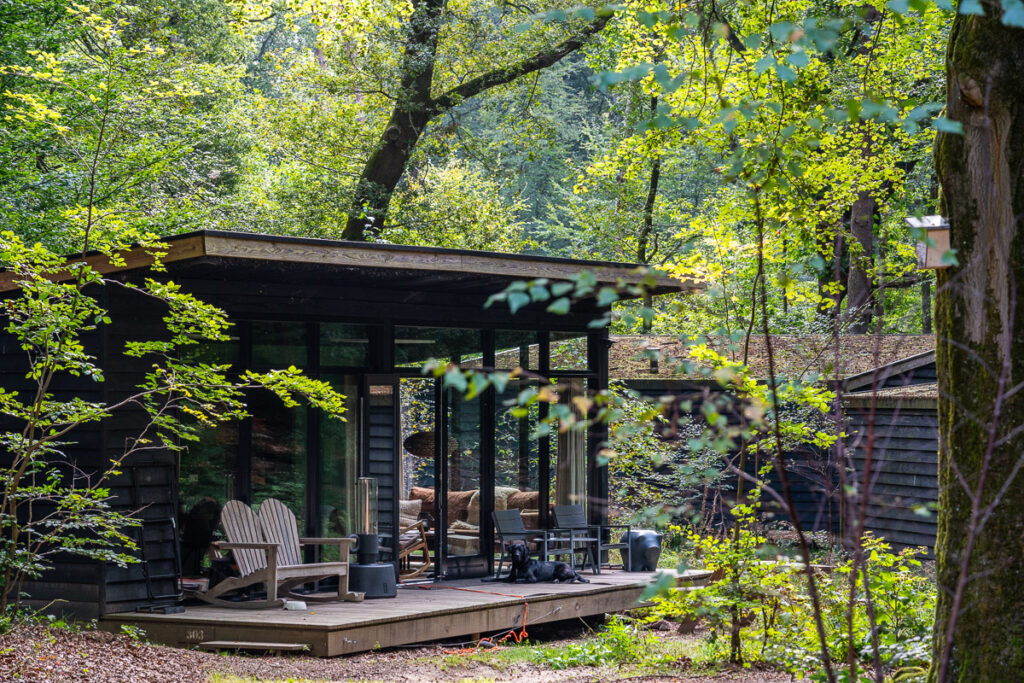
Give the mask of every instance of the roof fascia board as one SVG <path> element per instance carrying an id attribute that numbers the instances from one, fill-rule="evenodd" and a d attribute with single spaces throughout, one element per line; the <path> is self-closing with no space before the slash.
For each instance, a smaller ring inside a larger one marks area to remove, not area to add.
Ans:
<path id="1" fill-rule="evenodd" d="M 869 387 L 876 383 L 883 383 L 891 377 L 925 366 L 935 361 L 935 351 L 931 350 L 892 362 L 846 378 L 842 383 L 845 390 L 851 392 L 865 387 Z"/>
<path id="2" fill-rule="evenodd" d="M 258 240 L 234 235 L 206 234 L 206 256 L 216 257 L 387 269 L 460 272 L 530 279 L 540 278 L 567 279 L 589 269 L 602 283 L 615 283 L 620 278 L 631 283 L 640 283 L 644 278 L 626 266 L 619 267 L 600 265 L 589 266 L 584 262 L 566 262 L 529 259 L 511 259 L 482 252 L 406 248 L 400 250 L 367 248 L 361 245 L 332 242 L 277 240 L 264 237 Z M 697 283 L 662 276 L 655 279 L 658 288 L 674 291 L 701 289 Z"/>
<path id="3" fill-rule="evenodd" d="M 93 253 L 81 258 L 69 258 L 68 264 L 85 263 L 101 274 L 132 270 L 151 266 L 156 260 L 150 248 L 137 247 L 119 253 L 124 262 L 124 266 L 113 264 L 105 254 Z M 205 238 L 199 234 L 164 242 L 167 246 L 166 253 L 159 259 L 161 263 L 166 263 L 197 258 L 206 255 Z M 20 276 L 14 271 L 0 272 L 0 293 L 18 289 L 16 282 Z M 69 271 L 60 271 L 50 279 L 58 282 L 71 279 L 72 275 Z"/>

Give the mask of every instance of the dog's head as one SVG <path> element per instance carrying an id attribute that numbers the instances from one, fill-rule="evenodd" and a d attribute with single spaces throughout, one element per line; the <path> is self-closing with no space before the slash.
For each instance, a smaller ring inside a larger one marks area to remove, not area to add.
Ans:
<path id="1" fill-rule="evenodd" d="M 509 548 L 509 552 L 511 559 L 512 567 L 520 567 L 525 566 L 529 559 L 530 552 L 527 543 L 523 541 L 517 541 L 510 544 Z"/>

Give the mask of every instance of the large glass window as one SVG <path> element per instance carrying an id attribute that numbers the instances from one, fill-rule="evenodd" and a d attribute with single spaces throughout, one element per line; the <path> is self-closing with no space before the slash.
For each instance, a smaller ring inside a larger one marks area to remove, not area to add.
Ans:
<path id="1" fill-rule="evenodd" d="M 431 358 L 447 360 L 460 364 L 479 363 L 482 355 L 482 344 L 480 330 L 468 329 L 425 327 L 395 326 L 395 366 L 400 367 L 414 367 Z"/>
<path id="2" fill-rule="evenodd" d="M 570 406 L 575 419 L 569 423 L 559 426 L 557 436 L 553 439 L 555 447 L 552 466 L 553 494 L 552 503 L 559 505 L 577 504 L 586 506 L 587 500 L 586 478 L 587 468 L 587 434 L 584 416 L 574 399 L 586 395 L 586 387 L 582 380 L 562 380 L 558 403 Z"/>
<path id="3" fill-rule="evenodd" d="M 584 371 L 588 369 L 588 340 L 585 333 L 573 332 L 552 332 L 550 336 L 550 366 L 552 371 L 565 370 L 577 370 Z"/>
<path id="4" fill-rule="evenodd" d="M 527 528 L 540 528 L 539 475 L 539 457 L 538 440 L 532 436 L 538 425 L 539 413 L 539 403 L 535 403 L 527 408 L 511 410 L 518 393 L 530 386 L 526 380 L 509 381 L 503 392 L 496 393 L 495 412 L 495 509 L 518 509 Z"/>
<path id="5" fill-rule="evenodd" d="M 447 397 L 447 421 L 449 441 L 448 466 L 448 557 L 477 555 L 480 550 L 480 526 L 484 512 L 482 508 L 481 485 L 490 486 L 492 482 L 481 482 L 481 402 L 478 397 L 471 400 L 465 400 L 462 395 L 449 390 Z"/>
<path id="6" fill-rule="evenodd" d="M 353 520 L 354 505 L 353 496 L 359 457 L 359 443 L 358 386 L 356 376 L 325 376 L 325 380 L 346 397 L 346 410 L 344 421 L 324 415 L 319 416 L 319 440 L 320 448 L 318 470 L 320 533 L 327 537 L 340 537 L 354 533 Z M 331 559 L 338 553 L 335 549 L 324 558 Z"/>
<path id="7" fill-rule="evenodd" d="M 199 431 L 197 441 L 185 444 L 179 455 L 179 497 L 181 509 L 181 554 L 183 575 L 189 577 L 199 576 L 208 562 L 207 550 L 214 537 L 223 504 L 235 497 L 236 481 L 235 474 L 238 463 L 239 443 L 239 423 L 229 422 L 203 428 Z M 235 338 L 227 342 L 194 345 L 186 348 L 184 354 L 188 360 L 219 365 L 237 363 L 239 356 L 239 341 Z"/>
<path id="8" fill-rule="evenodd" d="M 309 326 L 305 323 L 256 321 L 251 323 L 252 345 L 252 365 L 256 368 L 285 368 L 292 366 L 303 368 L 308 365 L 308 334 Z"/>
<path id="9" fill-rule="evenodd" d="M 353 324 L 331 323 L 324 323 L 320 325 L 319 353 L 321 366 L 346 367 L 361 368 L 365 367 L 368 355 L 369 339 L 367 326 Z"/>
<path id="10" fill-rule="evenodd" d="M 519 367 L 529 370 L 537 370 L 539 366 L 539 353 L 538 336 L 536 332 L 528 331 L 499 330 L 495 331 L 495 369 L 512 369 Z"/>
<path id="11" fill-rule="evenodd" d="M 266 391 L 255 391 L 250 394 L 249 405 L 251 416 L 250 502 L 255 506 L 268 498 L 276 498 L 286 505 L 296 516 L 299 521 L 300 534 L 304 534 L 304 520 L 308 518 L 305 506 L 307 437 L 307 421 L 308 411 L 305 407 L 287 408 L 283 407 L 278 397 Z"/>

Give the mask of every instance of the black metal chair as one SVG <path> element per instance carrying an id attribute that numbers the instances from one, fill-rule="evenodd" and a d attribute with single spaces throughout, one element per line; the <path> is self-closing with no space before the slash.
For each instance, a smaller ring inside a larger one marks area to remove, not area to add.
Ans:
<path id="1" fill-rule="evenodd" d="M 587 554 L 595 574 L 600 574 L 603 554 L 608 550 L 619 550 L 622 557 L 624 568 L 629 568 L 630 562 L 629 525 L 593 525 L 587 522 L 582 505 L 557 505 L 553 506 L 554 526 L 550 533 L 555 537 L 548 542 L 568 541 L 570 551 L 575 552 L 577 543 L 584 543 L 587 548 Z M 627 542 L 615 542 L 612 535 L 614 529 L 624 529 Z"/>
<path id="2" fill-rule="evenodd" d="M 531 549 L 531 556 L 543 561 L 552 556 L 571 554 L 571 548 L 549 548 L 548 543 L 552 538 L 551 534 L 534 529 L 526 529 L 519 508 L 505 510 L 494 510 L 492 514 L 496 535 L 500 548 L 499 562 L 495 574 L 495 578 L 500 578 L 505 561 L 511 559 L 508 548 L 512 542 L 525 542 L 528 546 L 537 545 L 536 549 Z"/>

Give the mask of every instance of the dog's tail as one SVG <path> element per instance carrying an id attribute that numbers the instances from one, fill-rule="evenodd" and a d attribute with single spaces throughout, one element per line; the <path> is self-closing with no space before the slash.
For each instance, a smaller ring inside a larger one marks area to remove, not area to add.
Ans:
<path id="1" fill-rule="evenodd" d="M 584 583 L 590 583 L 590 581 L 578 573 L 576 573 L 574 578 L 577 582 Z"/>

